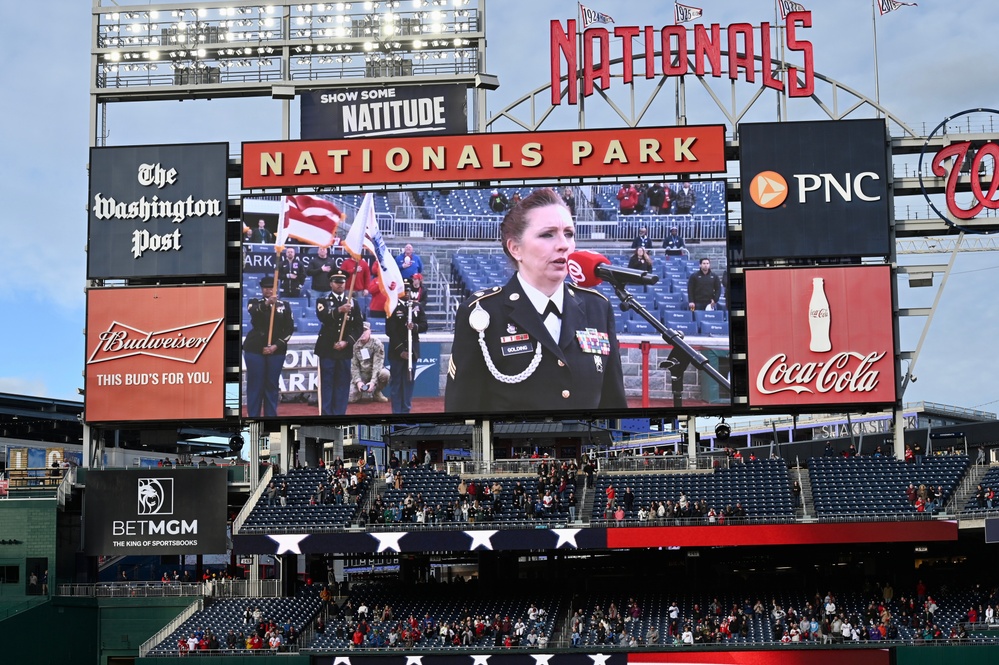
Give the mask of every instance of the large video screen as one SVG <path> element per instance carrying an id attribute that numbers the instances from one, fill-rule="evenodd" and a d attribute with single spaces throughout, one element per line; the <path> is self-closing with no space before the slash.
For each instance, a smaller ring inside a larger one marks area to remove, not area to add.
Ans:
<path id="1" fill-rule="evenodd" d="M 244 198 L 242 291 L 243 415 L 252 418 L 294 418 L 406 420 L 407 414 L 419 414 L 421 420 L 495 417 L 639 415 L 633 410 L 720 413 L 730 408 L 727 220 L 723 180 L 669 181 L 550 188 L 518 186 L 360 194 Z"/>

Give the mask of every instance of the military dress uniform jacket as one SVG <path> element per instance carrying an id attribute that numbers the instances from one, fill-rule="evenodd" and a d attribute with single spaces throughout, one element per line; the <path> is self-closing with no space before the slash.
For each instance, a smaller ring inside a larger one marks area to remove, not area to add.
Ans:
<path id="1" fill-rule="evenodd" d="M 445 396 L 445 410 L 449 412 L 507 412 L 608 409 L 626 409 L 622 368 L 611 303 L 601 293 L 565 284 L 560 341 L 555 343 L 515 275 L 505 286 L 477 292 L 458 309 Z M 488 315 L 488 325 L 483 331 L 487 350 L 496 371 L 489 367 L 479 343 L 479 334 L 472 324 L 482 327 L 483 311 Z M 496 378 L 497 373 L 510 378 L 528 370 L 540 345 L 541 359 L 533 373 L 513 383 Z"/>
<path id="2" fill-rule="evenodd" d="M 247 306 L 247 311 L 250 318 L 251 328 L 246 337 L 243 344 L 243 350 L 252 353 L 262 354 L 267 342 L 268 331 L 270 327 L 271 308 L 264 299 L 260 298 L 249 299 Z M 278 346 L 278 354 L 282 355 L 286 354 L 288 342 L 295 329 L 292 309 L 289 303 L 277 299 L 274 310 L 274 322 L 271 337 L 271 344 Z"/>
<path id="3" fill-rule="evenodd" d="M 322 326 L 315 345 L 315 353 L 319 358 L 350 359 L 353 353 L 353 346 L 363 333 L 363 323 L 364 319 L 356 300 L 352 298 L 352 310 L 347 314 L 339 312 L 338 308 L 341 304 L 336 295 L 332 293 L 319 299 L 316 305 L 316 315 Z M 337 350 L 333 347 L 340 338 L 340 334 L 344 316 L 348 318 L 342 339 L 348 343 L 343 349 Z"/>
<path id="4" fill-rule="evenodd" d="M 394 369 L 399 362 L 408 363 L 408 360 L 402 360 L 402 353 L 408 350 L 410 337 L 407 326 L 409 316 L 404 301 L 401 301 L 392 315 L 386 321 L 386 331 L 389 341 L 387 353 Z M 419 334 L 428 331 L 428 323 L 423 309 L 418 302 L 413 305 L 414 310 L 412 320 L 416 327 L 412 332 L 412 357 L 414 364 L 420 356 L 420 345 Z"/>

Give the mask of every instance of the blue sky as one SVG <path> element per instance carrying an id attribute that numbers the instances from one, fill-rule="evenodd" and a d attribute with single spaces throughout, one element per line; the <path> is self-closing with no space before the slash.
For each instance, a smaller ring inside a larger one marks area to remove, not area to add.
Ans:
<path id="1" fill-rule="evenodd" d="M 0 334 L 0 391 L 72 399 L 82 385 L 87 184 L 90 3 L 79 0 L 51 0 L 40 5 L 14 3 L 0 27 L 0 52 L 4 93 L 0 98 L 0 195 L 5 241 L 0 244 L 0 265 L 7 267 L 0 299 L 5 315 Z M 877 19 L 881 104 L 915 129 L 932 128 L 945 117 L 969 108 L 998 107 L 999 60 L 991 56 L 997 23 L 993 1 L 970 0 L 960 3 L 925 0 L 917 7 L 906 7 Z M 915 370 L 919 380 L 906 391 L 905 401 L 924 400 L 997 410 L 996 359 L 990 347 L 999 324 L 994 287 L 999 261 L 993 252 L 960 255 Z M 171 142 L 229 141 L 233 153 L 241 140 L 280 139 L 280 103 L 257 99 L 118 104 L 109 106 L 107 145 Z M 575 17 L 578 5 L 570 0 L 490 0 L 487 9 L 487 70 L 500 77 L 501 87 L 488 98 L 490 116 L 549 80 L 549 20 Z M 814 45 L 816 72 L 873 97 L 875 88 L 871 0 L 803 1 L 813 12 L 813 27 L 803 33 Z M 685 3 L 702 7 L 704 23 L 773 21 L 773 0 L 703 0 Z M 637 1 L 593 2 L 586 6 L 611 14 L 618 25 L 671 25 L 673 2 Z M 691 123 L 723 123 L 723 119 L 692 83 L 688 83 L 688 115 Z M 673 124 L 671 85 L 648 118 L 645 124 Z M 621 122 L 598 103 L 587 103 L 587 126 L 622 126 Z M 902 289 L 902 306 L 928 305 L 936 289 Z M 791 120 L 819 117 L 811 101 L 795 100 L 789 109 Z M 914 349 L 923 319 L 903 324 L 902 349 Z M 774 120 L 772 96 L 752 108 L 748 120 Z M 544 128 L 575 127 L 575 109 L 559 111 Z M 620 104 L 629 105 L 622 84 L 616 80 L 611 91 Z M 740 83 L 736 95 L 747 100 L 757 87 Z M 513 126 L 497 124 L 496 130 L 513 131 Z M 147 4 L 122 0 L 121 5 Z M 855 117 L 871 117 L 866 109 Z"/>

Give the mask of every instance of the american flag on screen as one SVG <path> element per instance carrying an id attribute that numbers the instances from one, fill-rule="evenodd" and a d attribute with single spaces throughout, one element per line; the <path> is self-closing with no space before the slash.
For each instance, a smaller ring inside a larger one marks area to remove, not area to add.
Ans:
<path id="1" fill-rule="evenodd" d="M 320 246 L 331 246 L 334 242 L 337 228 L 344 215 L 338 207 L 329 200 L 307 195 L 285 196 L 278 231 L 276 245 L 284 246 L 290 237 L 305 243 Z"/>

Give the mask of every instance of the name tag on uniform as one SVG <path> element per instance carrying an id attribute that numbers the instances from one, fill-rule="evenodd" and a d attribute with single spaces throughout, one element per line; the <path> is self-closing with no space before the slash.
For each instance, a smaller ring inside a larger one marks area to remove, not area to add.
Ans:
<path id="1" fill-rule="evenodd" d="M 610 345 L 608 333 L 600 332 L 593 328 L 588 328 L 584 330 L 575 332 L 576 338 L 583 352 L 593 354 L 606 355 L 610 355 Z"/>
<path id="2" fill-rule="evenodd" d="M 534 352 L 534 345 L 527 340 L 526 342 L 519 342 L 501 345 L 501 351 L 503 356 L 510 356 Z"/>
<path id="3" fill-rule="evenodd" d="M 370 359 L 371 355 L 368 349 L 366 348 L 362 348 L 360 353 L 361 357 L 362 360 L 366 360 Z"/>

